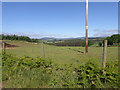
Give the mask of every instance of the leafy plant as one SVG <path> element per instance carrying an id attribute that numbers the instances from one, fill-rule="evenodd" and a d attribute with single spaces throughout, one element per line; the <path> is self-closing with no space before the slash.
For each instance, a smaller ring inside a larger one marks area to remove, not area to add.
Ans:
<path id="1" fill-rule="evenodd" d="M 16 57 L 9 54 L 5 54 L 5 52 L 2 56 L 2 63 L 3 61 L 2 68 L 2 81 L 6 83 L 5 87 L 9 88 L 13 87 L 20 88 L 39 88 L 44 87 L 44 88 L 48 87 L 61 88 L 101 88 L 116 88 L 120 87 L 119 82 L 120 84 L 120 74 L 117 72 L 118 64 L 119 63 L 115 62 L 107 63 L 106 68 L 99 67 L 97 64 L 90 62 L 88 62 L 84 65 L 74 66 L 73 64 L 61 66 L 58 65 L 53 63 L 51 60 L 39 57 L 36 57 L 34 58 L 26 56 L 22 57 Z"/>

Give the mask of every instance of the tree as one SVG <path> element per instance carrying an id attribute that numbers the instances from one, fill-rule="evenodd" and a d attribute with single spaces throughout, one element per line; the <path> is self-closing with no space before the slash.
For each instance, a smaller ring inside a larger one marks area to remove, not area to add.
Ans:
<path id="1" fill-rule="evenodd" d="M 99 42 L 99 46 L 102 47 L 103 43 L 101 42 Z"/>
<path id="2" fill-rule="evenodd" d="M 19 40 L 31 42 L 38 42 L 38 39 L 32 39 L 26 36 L 18 36 L 14 34 L 15 35 L 6 35 L 2 34 L 1 36 L 0 34 L 0 37 L 3 37 L 1 38 L 0 39 L 5 40 Z"/>
<path id="3" fill-rule="evenodd" d="M 115 34 L 110 37 L 107 37 L 106 40 L 108 40 L 108 45 L 110 45 L 119 44 L 120 42 L 120 34 Z"/>

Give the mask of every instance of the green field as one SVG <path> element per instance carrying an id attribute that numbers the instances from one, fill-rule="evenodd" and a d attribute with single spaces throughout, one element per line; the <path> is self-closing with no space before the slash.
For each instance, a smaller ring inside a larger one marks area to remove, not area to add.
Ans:
<path id="1" fill-rule="evenodd" d="M 70 63 L 74 64 L 78 63 L 83 64 L 87 62 L 87 61 L 91 61 L 99 63 L 99 66 L 102 62 L 102 59 L 103 47 L 89 47 L 89 51 L 88 55 L 84 55 L 85 47 L 61 47 L 49 45 L 44 45 L 45 53 L 45 58 L 48 58 L 54 61 L 55 63 L 60 64 L 72 64 Z M 17 45 L 20 47 L 8 48 L 7 47 L 6 52 L 8 52 L 15 55 L 15 56 L 19 56 L 20 57 L 25 55 L 26 56 L 35 57 L 39 56 L 42 57 L 42 50 L 41 45 L 39 42 L 38 44 L 26 42 L 20 41 L 5 41 L 8 43 L 13 45 Z M 117 61 L 118 59 L 118 47 L 108 47 L 107 50 L 107 62 L 112 61 Z"/>
<path id="2" fill-rule="evenodd" d="M 89 47 L 89 51 L 88 55 L 84 55 L 84 47 L 61 47 L 49 45 L 44 44 L 45 52 L 45 58 L 42 58 L 42 52 L 41 43 L 32 43 L 20 41 L 5 41 L 9 44 L 13 45 L 17 45 L 19 47 L 6 48 L 5 53 L 3 53 L 2 58 L 2 86 L 6 88 L 97 88 L 117 88 L 120 86 L 118 81 L 119 81 L 118 65 L 117 60 L 118 62 L 118 48 L 116 47 L 108 47 L 107 50 L 107 64 L 105 68 L 102 68 L 102 56 L 103 48 L 101 47 Z"/>

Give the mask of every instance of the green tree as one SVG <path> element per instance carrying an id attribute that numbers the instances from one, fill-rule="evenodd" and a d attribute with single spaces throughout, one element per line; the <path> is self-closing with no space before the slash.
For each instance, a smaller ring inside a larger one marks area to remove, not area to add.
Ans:
<path id="1" fill-rule="evenodd" d="M 101 42 L 99 42 L 99 46 L 102 47 L 103 43 Z"/>
<path id="2" fill-rule="evenodd" d="M 108 40 L 108 45 L 112 45 L 117 44 L 117 46 L 120 42 L 120 34 L 115 34 L 110 37 L 107 37 L 106 40 Z"/>

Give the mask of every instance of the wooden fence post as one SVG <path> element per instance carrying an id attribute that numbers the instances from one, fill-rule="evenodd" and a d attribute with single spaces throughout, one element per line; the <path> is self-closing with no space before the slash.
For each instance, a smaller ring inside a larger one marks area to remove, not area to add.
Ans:
<path id="1" fill-rule="evenodd" d="M 105 69 L 106 65 L 106 61 L 107 51 L 107 40 L 104 40 L 104 44 L 103 51 L 103 58 L 102 65 Z"/>
<path id="2" fill-rule="evenodd" d="M 5 43 L 4 41 L 2 44 L 3 53 L 5 53 L 5 47 L 6 49 Z"/>
<path id="3" fill-rule="evenodd" d="M 43 41 L 41 44 L 42 50 L 42 57 L 45 58 L 45 54 L 44 47 Z"/>

